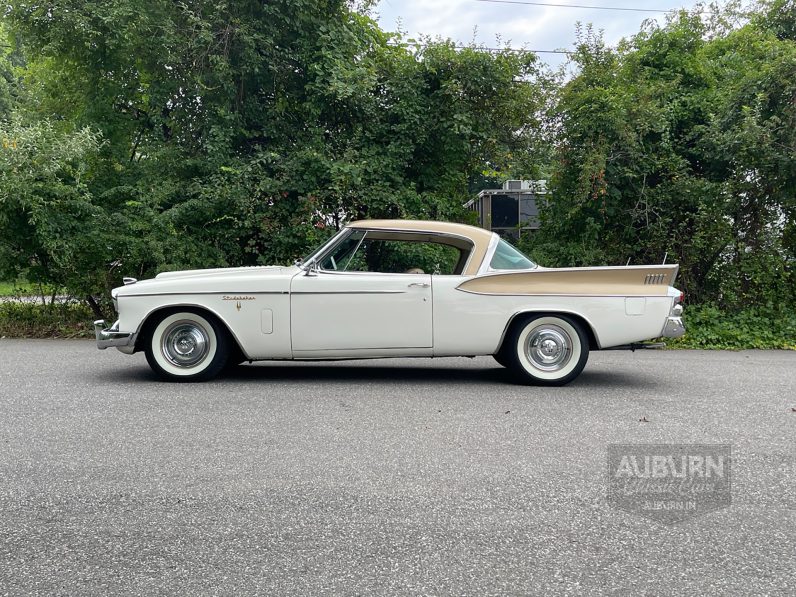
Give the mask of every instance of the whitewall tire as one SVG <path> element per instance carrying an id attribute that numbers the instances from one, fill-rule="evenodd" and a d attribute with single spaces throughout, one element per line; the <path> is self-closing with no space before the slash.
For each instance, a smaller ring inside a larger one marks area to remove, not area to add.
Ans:
<path id="1" fill-rule="evenodd" d="M 589 347 L 589 339 L 581 323 L 575 319 L 564 315 L 537 315 L 528 317 L 514 324 L 505 341 L 505 353 L 508 366 L 521 382 L 538 385 L 557 386 L 564 385 L 577 377 L 583 369 L 588 359 Z"/>
<path id="2" fill-rule="evenodd" d="M 212 316 L 189 310 L 160 315 L 146 341 L 145 351 L 147 360 L 152 369 L 163 378 L 172 381 L 203 381 L 211 379 L 219 374 L 226 364 L 229 353 L 229 342 L 227 330 Z"/>

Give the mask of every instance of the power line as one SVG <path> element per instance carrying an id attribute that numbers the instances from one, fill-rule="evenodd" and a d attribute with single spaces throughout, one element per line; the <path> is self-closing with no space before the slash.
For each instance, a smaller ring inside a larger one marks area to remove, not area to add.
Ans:
<path id="1" fill-rule="evenodd" d="M 677 9 L 670 9 L 666 10 L 660 9 L 652 9 L 625 7 L 618 7 L 572 4 L 560 4 L 548 2 L 540 2 L 521 0 L 474 0 L 480 2 L 505 4 L 526 5 L 548 7 L 570 8 L 611 11 L 620 11 L 665 14 L 676 12 Z"/>
<path id="2" fill-rule="evenodd" d="M 503 48 L 479 46 L 454 45 L 453 49 L 474 49 L 491 52 L 509 52 L 520 53 L 524 52 L 538 54 L 561 54 L 568 55 L 574 52 L 563 50 L 540 50 L 516 48 L 507 47 Z M 398 47 L 412 46 L 426 48 L 433 44 L 427 44 L 415 42 L 392 42 L 387 45 Z"/>

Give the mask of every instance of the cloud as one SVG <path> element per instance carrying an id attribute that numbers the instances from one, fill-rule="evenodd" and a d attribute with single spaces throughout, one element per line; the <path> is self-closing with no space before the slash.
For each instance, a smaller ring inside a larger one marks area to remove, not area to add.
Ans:
<path id="1" fill-rule="evenodd" d="M 478 2 L 474 0 L 380 0 L 374 11 L 382 28 L 394 32 L 400 19 L 401 29 L 407 31 L 409 38 L 421 34 L 450 38 L 463 43 L 474 41 L 489 47 L 495 46 L 499 38 L 502 44 L 510 42 L 511 47 L 524 47 L 537 50 L 571 49 L 575 41 L 575 22 L 592 23 L 596 30 L 603 30 L 606 42 L 614 46 L 620 39 L 637 33 L 644 19 L 653 18 L 663 22 L 665 15 L 650 13 L 592 10 Z M 636 8 L 668 9 L 691 8 L 697 3 L 693 0 L 678 1 L 666 0 L 588 0 L 581 3 Z M 543 54 L 540 59 L 557 65 L 561 58 Z M 478 31 L 474 38 L 473 32 L 476 27 Z M 571 0 L 560 0 L 580 4 Z"/>

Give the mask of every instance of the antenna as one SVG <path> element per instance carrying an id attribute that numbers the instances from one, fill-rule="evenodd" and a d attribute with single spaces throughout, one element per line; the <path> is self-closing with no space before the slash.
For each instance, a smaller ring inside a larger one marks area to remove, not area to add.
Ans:
<path id="1" fill-rule="evenodd" d="M 664 256 L 662 265 L 664 265 L 666 264 L 666 260 L 668 256 L 668 251 L 667 251 Z"/>
<path id="2" fill-rule="evenodd" d="M 626 266 L 628 266 L 630 262 L 632 257 L 629 257 L 626 263 Z"/>

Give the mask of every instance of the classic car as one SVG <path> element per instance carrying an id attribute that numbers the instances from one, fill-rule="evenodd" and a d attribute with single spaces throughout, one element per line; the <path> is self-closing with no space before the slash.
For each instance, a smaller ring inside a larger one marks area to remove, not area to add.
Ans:
<path id="1" fill-rule="evenodd" d="M 318 360 L 405 357 L 493 356 L 499 364 L 512 370 L 520 382 L 542 385 L 564 385 L 581 374 L 591 350 L 634 347 L 643 340 L 683 335 L 681 292 L 673 287 L 678 265 L 573 268 L 546 268 L 538 265 L 496 234 L 467 224 L 402 220 L 367 220 L 350 223 L 305 259 L 292 266 L 245 267 L 166 272 L 144 282 L 129 278 L 111 293 L 119 318 L 111 327 L 102 320 L 94 322 L 98 349 L 114 347 L 125 353 L 144 352 L 151 368 L 164 379 L 176 381 L 208 381 L 229 365 L 262 360 Z"/>

